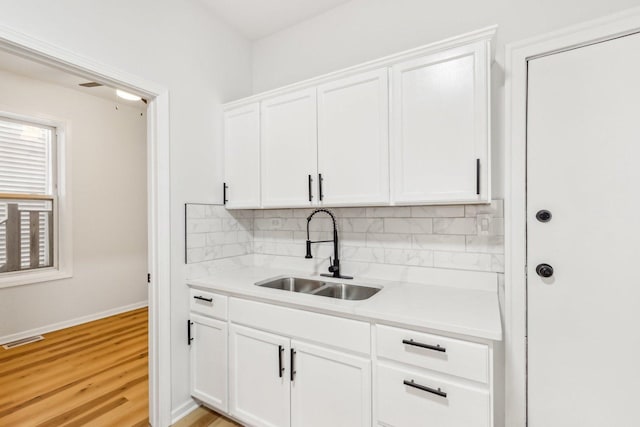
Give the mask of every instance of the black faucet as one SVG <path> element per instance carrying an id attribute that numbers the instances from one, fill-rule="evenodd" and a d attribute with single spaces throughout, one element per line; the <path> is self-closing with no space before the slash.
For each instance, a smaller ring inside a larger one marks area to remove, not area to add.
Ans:
<path id="1" fill-rule="evenodd" d="M 329 210 L 323 209 L 317 209 L 307 217 L 307 230 L 306 253 L 305 258 L 309 259 L 312 258 L 311 249 L 311 244 L 314 243 L 333 242 L 334 246 L 334 258 L 332 262 L 330 256 L 330 265 L 328 269 L 331 274 L 321 274 L 321 276 L 348 279 L 353 279 L 353 277 L 340 275 L 340 265 L 338 253 L 338 235 L 335 217 Z M 309 230 L 309 224 L 314 215 L 321 212 L 328 214 L 331 218 L 333 223 L 333 240 L 310 241 Z"/>

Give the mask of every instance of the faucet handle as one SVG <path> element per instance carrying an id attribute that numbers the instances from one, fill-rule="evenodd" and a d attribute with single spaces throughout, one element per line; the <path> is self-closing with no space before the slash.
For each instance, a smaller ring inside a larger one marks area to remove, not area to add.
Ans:
<path id="1" fill-rule="evenodd" d="M 330 264 L 329 269 L 328 267 L 329 272 L 334 273 L 337 271 L 339 271 L 339 267 L 335 265 L 334 264 L 331 257 L 330 258 Z"/>

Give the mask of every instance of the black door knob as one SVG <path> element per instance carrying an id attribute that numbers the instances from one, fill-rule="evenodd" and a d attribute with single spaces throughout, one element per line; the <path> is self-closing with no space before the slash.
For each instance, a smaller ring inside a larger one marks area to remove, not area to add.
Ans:
<path id="1" fill-rule="evenodd" d="M 550 221 L 552 217 L 552 215 L 550 211 L 546 210 L 541 210 L 537 212 L 536 217 L 538 221 L 545 223 Z"/>
<path id="2" fill-rule="evenodd" d="M 539 264 L 536 268 L 536 273 L 541 277 L 547 278 L 552 276 L 554 271 L 552 266 L 542 263 L 544 264 Z"/>

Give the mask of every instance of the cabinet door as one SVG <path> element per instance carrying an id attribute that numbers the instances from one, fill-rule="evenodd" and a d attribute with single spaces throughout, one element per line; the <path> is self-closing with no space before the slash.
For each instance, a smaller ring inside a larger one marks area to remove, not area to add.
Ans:
<path id="1" fill-rule="evenodd" d="M 293 426 L 317 427 L 334 426 L 354 427 L 371 425 L 371 366 L 369 360 L 325 348 L 295 341 L 291 345 L 294 352 L 294 379 L 291 384 L 291 420 Z"/>
<path id="2" fill-rule="evenodd" d="M 392 67 L 391 167 L 392 171 L 392 203 L 486 202 L 490 200 L 489 127 L 489 42 L 481 42 L 398 64 Z"/>
<path id="3" fill-rule="evenodd" d="M 322 178 L 321 182 L 323 197 L 321 201 L 324 205 L 338 206 L 343 205 L 359 205 L 389 203 L 388 116 L 388 73 L 387 68 L 361 74 L 319 86 L 318 91 L 318 171 Z"/>
<path id="4" fill-rule="evenodd" d="M 236 208 L 260 208 L 260 154 L 259 103 L 248 105 L 224 112 L 224 158 L 225 182 L 228 187 L 226 191 L 227 202 L 226 207 L 231 209 Z"/>
<path id="5" fill-rule="evenodd" d="M 191 365 L 191 392 L 192 396 L 222 411 L 227 411 L 227 371 L 227 323 L 202 316 L 191 314 L 191 333 L 193 338 L 190 349 Z"/>
<path id="6" fill-rule="evenodd" d="M 304 90 L 263 101 L 261 107 L 261 135 L 262 201 L 263 207 L 276 207 L 309 206 L 317 202 L 317 194 L 312 184 L 315 183 L 317 166 L 316 88 Z"/>
<path id="7" fill-rule="evenodd" d="M 289 339 L 256 330 L 235 325 L 230 325 L 230 414 L 251 425 L 260 426 L 287 427 L 290 425 Z"/>

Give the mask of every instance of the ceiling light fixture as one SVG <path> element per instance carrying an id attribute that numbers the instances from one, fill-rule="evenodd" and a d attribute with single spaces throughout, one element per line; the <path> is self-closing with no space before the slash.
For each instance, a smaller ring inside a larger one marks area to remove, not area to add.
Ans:
<path id="1" fill-rule="evenodd" d="M 126 100 L 135 101 L 140 101 L 142 97 L 135 95 L 131 94 L 127 92 L 117 89 L 116 88 L 116 92 L 117 96 Z"/>

